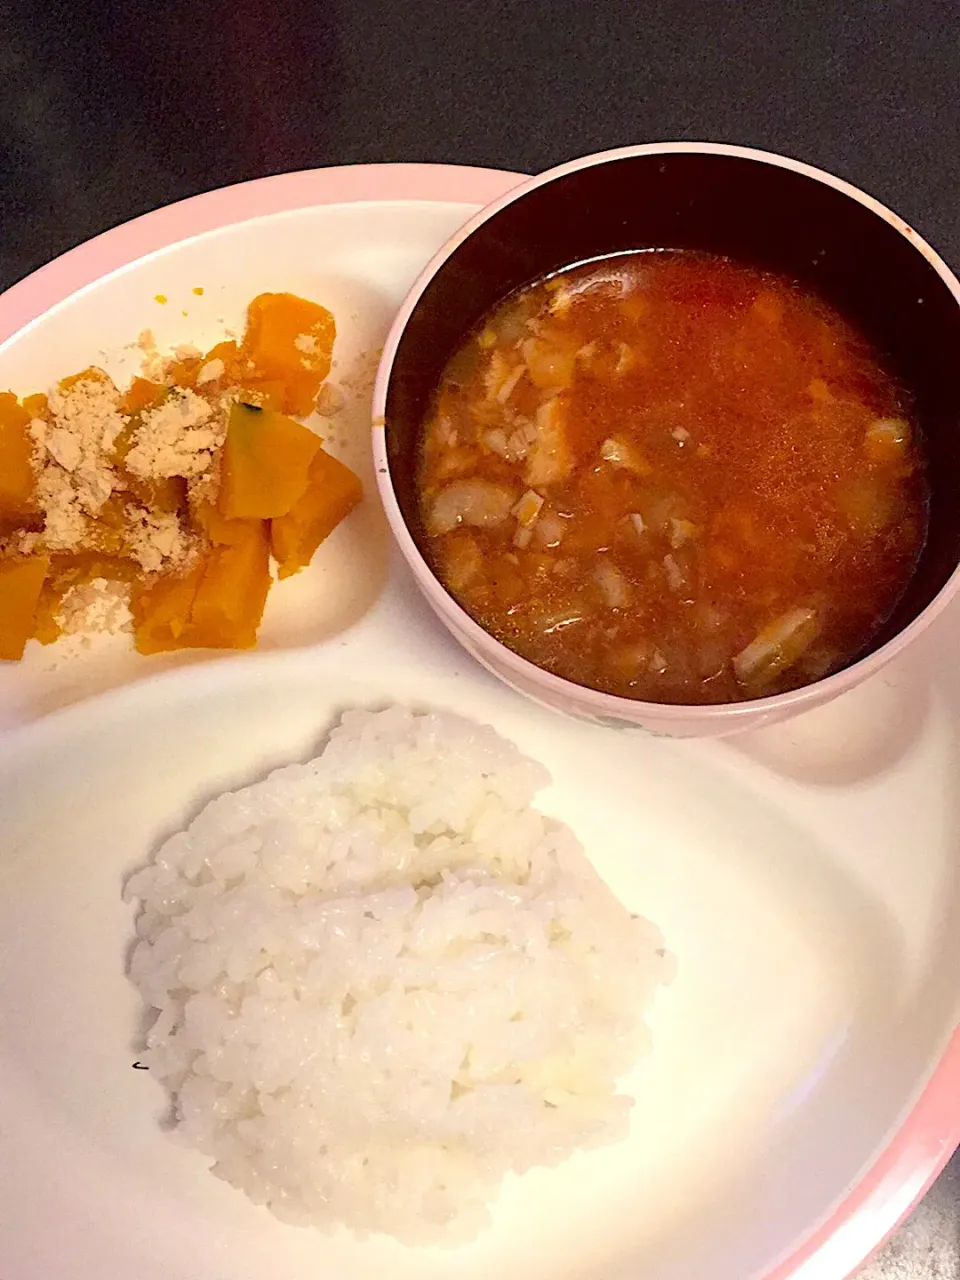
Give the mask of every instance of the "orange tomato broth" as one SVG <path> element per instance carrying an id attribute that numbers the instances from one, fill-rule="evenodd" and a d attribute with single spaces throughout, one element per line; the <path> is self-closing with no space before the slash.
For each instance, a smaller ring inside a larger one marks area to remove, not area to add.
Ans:
<path id="1" fill-rule="evenodd" d="M 77 550 L 49 555 L 42 550 L 42 516 L 35 505 L 29 419 L 46 414 L 46 397 L 28 397 L 21 405 L 11 393 L 0 394 L 0 474 L 8 477 L 6 488 L 0 481 L 0 532 L 8 543 L 20 533 L 38 532 L 41 540 L 36 554 L 0 553 L 0 658 L 18 660 L 31 637 L 48 644 L 59 637 L 58 611 L 68 590 L 100 578 L 130 584 L 135 646 L 142 653 L 190 647 L 241 648 L 253 646 L 271 582 L 271 554 L 282 579 L 308 564 L 318 545 L 361 499 L 361 482 L 349 469 L 322 449 L 320 437 L 286 415 L 312 413 L 318 391 L 329 372 L 335 333 L 334 317 L 319 304 L 288 294 L 261 294 L 250 303 L 243 340 L 219 342 L 208 352 L 170 361 L 162 383 L 137 376 L 120 398 L 120 410 L 131 418 L 117 442 L 114 460 L 120 483 Z M 124 471 L 123 459 L 144 412 L 160 404 L 173 388 L 188 388 L 221 406 L 225 393 L 231 400 L 225 442 L 216 461 L 212 496 L 196 502 L 181 477 L 145 482 Z M 200 550 L 182 571 L 145 575 L 118 533 L 116 515 L 125 501 L 150 511 L 176 512 Z M 222 361 L 223 371 L 214 379 L 198 383 L 197 374 L 212 361 Z M 61 381 L 61 388 L 84 377 L 106 378 L 102 371 L 90 369 Z"/>
<path id="2" fill-rule="evenodd" d="M 827 303 L 791 281 L 723 258 L 687 251 L 631 253 L 569 270 L 516 292 L 488 317 L 449 360 L 424 429 L 417 479 L 428 558 L 446 588 L 486 630 L 530 661 L 569 680 L 621 696 L 686 705 L 735 701 L 796 688 L 841 667 L 861 651 L 893 609 L 914 568 L 926 534 L 927 488 L 910 397 L 864 338 Z"/>

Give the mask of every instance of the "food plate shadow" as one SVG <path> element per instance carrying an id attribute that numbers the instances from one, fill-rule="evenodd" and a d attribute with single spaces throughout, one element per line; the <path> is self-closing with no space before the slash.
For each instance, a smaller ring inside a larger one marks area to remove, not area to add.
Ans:
<path id="1" fill-rule="evenodd" d="M 891 1031 L 891 1011 L 904 999 L 902 932 L 884 901 L 803 824 L 795 824 L 757 788 L 745 788 L 693 763 L 701 752 L 686 745 L 640 742 L 638 749 L 629 807 L 644 820 L 634 827 L 611 821 L 595 851 L 614 890 L 657 920 L 678 963 L 677 978 L 649 1015 L 656 1051 L 629 1080 L 637 1101 L 632 1126 L 638 1142 L 620 1186 L 603 1185 L 603 1193 L 629 1213 L 628 1197 L 657 1196 L 658 1209 L 632 1237 L 630 1261 L 597 1244 L 596 1276 L 651 1275 L 663 1280 L 711 1274 L 710 1251 L 737 1252 L 731 1205 L 770 1205 L 788 1193 L 809 1221 L 825 1208 L 819 1179 L 798 1175 L 794 1153 L 808 1124 L 817 1138 L 804 1157 L 812 1169 L 826 1159 L 838 1178 L 853 1179 L 871 1154 L 870 1133 L 895 1121 L 898 1102 L 886 1083 L 868 1103 L 856 1102 L 865 1063 L 883 1062 Z M 568 752 L 555 746 L 554 785 L 543 803 L 579 831 L 598 831 L 596 805 L 611 806 L 610 756 L 577 734 Z M 711 1046 L 709 1082 L 705 1084 L 702 1059 L 689 1038 L 693 1025 Z M 843 1140 L 823 1151 L 823 1126 L 843 1128 Z M 680 811 L 675 800 L 687 791 L 696 777 L 696 800 Z M 704 1256 L 689 1270 L 692 1238 L 704 1241 Z M 723 981 L 717 975 L 719 936 L 726 955 Z M 744 1253 L 739 1276 L 751 1274 L 751 1259 Z M 722 1187 L 716 1179 L 716 1161 L 726 1166 Z M 687 1100 L 681 1115 L 672 1105 L 678 1096 Z"/>
<path id="2" fill-rule="evenodd" d="M 807 785 L 837 787 L 852 785 L 894 771 L 921 736 L 931 702 L 929 643 L 924 636 L 916 646 L 876 676 L 826 704 L 796 718 L 727 739 L 730 746 L 786 779 Z"/>

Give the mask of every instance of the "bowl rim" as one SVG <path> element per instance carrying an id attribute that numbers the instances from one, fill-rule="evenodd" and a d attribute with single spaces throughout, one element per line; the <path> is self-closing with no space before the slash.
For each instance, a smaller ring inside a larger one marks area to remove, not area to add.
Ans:
<path id="1" fill-rule="evenodd" d="M 496 653 L 497 664 L 521 682 L 539 687 L 545 699 L 574 700 L 599 719 L 638 723 L 648 718 L 668 727 L 696 720 L 708 732 L 736 732 L 743 721 L 756 725 L 765 720 L 796 714 L 806 706 L 824 702 L 852 688 L 873 675 L 920 636 L 960 592 L 960 560 L 940 590 L 921 612 L 883 645 L 835 673 L 794 690 L 733 703 L 707 704 L 672 704 L 629 699 L 590 688 L 550 673 L 512 651 L 480 626 L 443 587 L 418 548 L 400 508 L 394 488 L 387 447 L 386 400 L 399 345 L 412 314 L 433 277 L 471 235 L 515 201 L 570 174 L 625 159 L 668 154 L 705 154 L 746 159 L 773 167 L 790 170 L 832 188 L 854 200 L 895 229 L 933 267 L 960 309 L 960 281 L 932 246 L 897 213 L 850 182 L 810 164 L 774 152 L 727 143 L 678 141 L 644 143 L 616 148 L 576 158 L 528 178 L 481 208 L 447 240 L 421 271 L 398 309 L 382 350 L 372 397 L 374 465 L 378 489 L 393 534 L 418 582 L 430 600 L 478 650 Z"/>

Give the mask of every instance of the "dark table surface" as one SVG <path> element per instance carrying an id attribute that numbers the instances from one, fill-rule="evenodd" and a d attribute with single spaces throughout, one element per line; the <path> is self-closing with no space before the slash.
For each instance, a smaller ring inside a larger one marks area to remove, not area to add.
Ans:
<path id="1" fill-rule="evenodd" d="M 313 166 L 401 160 L 465 163 L 530 172 L 586 152 L 650 139 L 727 140 L 781 151 L 839 173 L 896 208 L 958 269 L 960 260 L 960 0 L 500 0 L 198 0 L 4 0 L 0 5 L 0 289 L 67 248 L 137 214 L 206 189 L 266 174 Z M 863 1274 L 871 1280 L 960 1280 L 960 1163 L 955 1161 L 908 1224 Z"/>

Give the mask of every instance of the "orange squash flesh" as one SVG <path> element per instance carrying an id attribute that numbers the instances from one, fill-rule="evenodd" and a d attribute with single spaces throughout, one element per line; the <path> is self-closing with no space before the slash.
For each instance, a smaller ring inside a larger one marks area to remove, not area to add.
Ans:
<path id="1" fill-rule="evenodd" d="M 283 387 L 282 412 L 303 416 L 311 413 L 319 387 L 329 373 L 336 330 L 333 315 L 320 305 L 287 293 L 264 293 L 255 298 L 248 307 L 246 331 L 241 352 L 255 365 L 259 380 L 280 382 Z"/>
<path id="2" fill-rule="evenodd" d="M 187 485 L 185 480 L 178 476 L 161 477 L 156 479 L 146 480 L 124 473 L 125 490 L 144 507 L 155 512 L 172 513 L 179 511 L 186 505 Z"/>
<path id="3" fill-rule="evenodd" d="M 254 374 L 246 373 L 241 380 L 241 401 L 249 405 L 279 412 L 283 412 L 286 399 L 284 383 L 278 381 L 268 380 L 258 380 Z"/>
<path id="4" fill-rule="evenodd" d="M 58 385 L 61 391 L 65 392 L 80 382 L 95 381 L 112 384 L 112 379 L 105 371 L 96 366 L 90 366 L 75 374 L 67 376 L 59 381 Z"/>
<path id="5" fill-rule="evenodd" d="M 41 590 L 35 618 L 33 637 L 45 645 L 53 643 L 60 637 L 61 631 L 58 616 L 64 598 L 69 591 L 99 578 L 127 584 L 133 583 L 138 575 L 136 563 L 122 556 L 92 552 L 79 553 L 51 556 L 49 572 Z"/>
<path id="6" fill-rule="evenodd" d="M 227 433 L 222 456 L 222 469 L 218 508 L 227 519 L 265 519 L 286 514 L 306 489 L 310 464 L 320 447 L 321 439 L 307 428 L 278 412 L 235 403 L 231 408 Z"/>
<path id="7" fill-rule="evenodd" d="M 222 648 L 239 649 L 253 647 L 270 585 L 269 548 L 265 522 L 247 522 L 242 536 L 232 543 L 215 546 L 185 577 L 164 576 L 147 588 L 135 588 L 131 604 L 135 628 L 135 642 L 138 652 L 146 654 L 185 648 Z"/>
<path id="8" fill-rule="evenodd" d="M 195 389 L 197 376 L 204 362 L 204 357 L 198 354 L 184 356 L 170 365 L 166 371 L 166 376 L 176 388 L 187 389 Z"/>
<path id="9" fill-rule="evenodd" d="M 31 420 L 35 418 L 46 418 L 49 410 L 48 397 L 42 393 L 35 393 L 35 394 L 25 397 L 22 402 L 23 407 Z"/>
<path id="10" fill-rule="evenodd" d="M 157 388 L 160 384 L 149 383 L 141 379 L 136 379 L 120 405 L 138 403 L 138 408 L 127 407 L 122 410 L 133 415 L 117 437 L 113 450 L 113 462 L 123 471 L 123 486 L 125 493 L 130 495 L 145 508 L 166 513 L 176 512 L 185 504 L 187 492 L 186 480 L 179 476 L 164 476 L 152 479 L 143 479 L 126 471 L 124 464 L 142 424 L 141 411 L 151 403 L 157 406 L 170 391 L 166 386 L 159 387 L 162 394 L 146 404 L 142 403 L 143 397 L 153 394 L 145 388 Z M 144 390 L 135 393 L 136 382 L 142 382 Z M 123 526 L 122 512 L 118 521 L 118 528 Z"/>
<path id="11" fill-rule="evenodd" d="M 224 379 L 231 383 L 238 378 L 240 370 L 240 350 L 236 340 L 223 340 L 215 345 L 203 356 L 202 365 L 219 359 L 224 365 Z"/>
<path id="12" fill-rule="evenodd" d="M 206 566 L 201 562 L 183 577 L 164 576 L 150 583 L 140 582 L 134 585 L 131 595 L 131 611 L 134 622 L 135 648 L 142 654 L 158 653 L 185 647 L 181 638 L 186 630 L 192 605 Z"/>
<path id="13" fill-rule="evenodd" d="M 49 571 L 49 557 L 37 555 L 0 561 L 0 659 L 16 661 L 22 658 L 27 641 L 33 636 L 38 603 L 43 585 Z"/>
<path id="14" fill-rule="evenodd" d="M 223 516 L 212 502 L 207 501 L 198 504 L 192 511 L 192 520 L 197 529 L 201 531 L 214 546 L 234 545 L 245 540 L 251 528 L 261 525 L 259 521 L 240 519 L 229 519 Z"/>
<path id="15" fill-rule="evenodd" d="M 123 413 L 130 414 L 140 413 L 143 409 L 157 406 L 169 393 L 169 389 L 165 384 L 159 383 L 140 377 L 135 377 L 120 402 L 120 408 Z"/>
<path id="16" fill-rule="evenodd" d="M 15 521 L 30 517 L 35 511 L 35 479 L 31 463 L 32 443 L 29 433 L 30 414 L 12 393 L 0 393 L 0 521 Z"/>
<path id="17" fill-rule="evenodd" d="M 292 575 L 307 565 L 319 545 L 362 499 L 362 484 L 358 477 L 340 461 L 320 449 L 311 463 L 307 488 L 301 497 L 286 514 L 271 520 L 271 546 L 281 579 Z"/>
<path id="18" fill-rule="evenodd" d="M 209 555 L 190 613 L 190 621 L 180 642 L 187 646 L 243 649 L 254 646 L 270 584 L 269 545 L 265 522 L 252 523 L 243 540 L 215 548 Z"/>
<path id="19" fill-rule="evenodd" d="M 187 489 L 185 480 L 178 476 L 170 476 L 153 479 L 143 479 L 125 470 L 124 462 L 132 447 L 136 433 L 142 423 L 140 417 L 135 414 L 117 437 L 113 450 L 113 462 L 121 471 L 123 479 L 124 502 L 129 494 L 144 508 L 164 512 L 175 512 L 185 503 Z M 122 528 L 124 524 L 121 505 L 117 527 Z"/>

